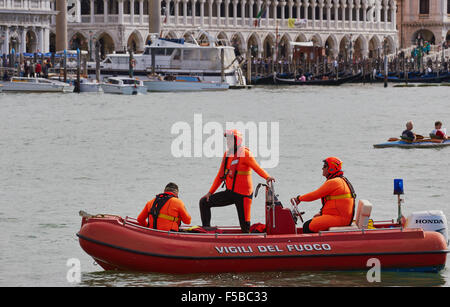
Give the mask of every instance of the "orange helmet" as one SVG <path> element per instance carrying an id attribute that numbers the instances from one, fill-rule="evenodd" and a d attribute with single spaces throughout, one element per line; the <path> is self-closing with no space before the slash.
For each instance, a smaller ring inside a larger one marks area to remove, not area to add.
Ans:
<path id="1" fill-rule="evenodd" d="M 241 146 L 243 138 L 241 132 L 240 133 L 237 129 L 234 129 L 230 130 L 226 130 L 223 137 L 234 136 L 234 138 L 236 146 Z"/>
<path id="2" fill-rule="evenodd" d="M 326 166 L 328 166 L 328 171 L 330 174 L 334 174 L 340 172 L 342 172 L 342 161 L 339 159 L 335 157 L 329 157 L 324 160 L 323 161 Z"/>

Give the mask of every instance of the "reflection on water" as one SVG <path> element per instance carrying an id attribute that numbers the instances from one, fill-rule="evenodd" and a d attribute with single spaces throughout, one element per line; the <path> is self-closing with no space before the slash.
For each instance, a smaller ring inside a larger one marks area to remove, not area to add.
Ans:
<path id="1" fill-rule="evenodd" d="M 330 287 L 391 286 L 426 287 L 443 286 L 445 283 L 444 275 L 449 273 L 444 270 L 439 273 L 425 273 L 381 272 L 381 282 L 368 282 L 366 276 L 367 272 L 360 271 L 342 272 L 268 272 L 246 273 L 201 274 L 181 275 L 159 274 L 148 274 L 144 273 L 107 271 L 87 273 L 82 274 L 82 280 L 79 286 L 120 286 L 125 287 L 129 286 L 148 287 L 221 287 L 223 286 L 232 287 L 319 287 L 323 286 Z"/>

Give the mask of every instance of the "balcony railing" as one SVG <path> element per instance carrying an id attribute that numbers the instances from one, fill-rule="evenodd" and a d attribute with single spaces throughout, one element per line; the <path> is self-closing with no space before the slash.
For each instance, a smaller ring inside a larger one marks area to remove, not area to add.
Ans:
<path id="1" fill-rule="evenodd" d="M 224 17 L 194 16 L 168 16 L 168 18 L 161 16 L 161 23 L 162 27 L 171 27 L 176 25 L 195 26 L 195 27 L 202 26 L 211 27 L 228 28 L 236 26 L 240 28 L 255 28 L 254 23 L 258 19 L 255 17 L 251 18 L 233 17 Z M 395 23 L 382 21 L 377 22 L 369 21 L 366 22 L 360 21 L 337 20 L 318 19 L 314 20 L 308 20 L 301 26 L 296 26 L 292 30 L 335 30 L 360 30 L 395 31 L 396 27 Z M 117 24 L 141 26 L 147 26 L 149 21 L 149 16 L 136 14 L 134 16 L 127 14 L 120 15 L 116 14 L 102 15 L 81 15 L 81 24 L 97 24 L 101 25 L 108 24 Z M 272 18 L 269 19 L 261 18 L 259 28 L 276 28 L 278 25 L 278 29 L 289 30 L 288 22 L 288 18 L 283 19 L 279 18 L 276 20 Z"/>

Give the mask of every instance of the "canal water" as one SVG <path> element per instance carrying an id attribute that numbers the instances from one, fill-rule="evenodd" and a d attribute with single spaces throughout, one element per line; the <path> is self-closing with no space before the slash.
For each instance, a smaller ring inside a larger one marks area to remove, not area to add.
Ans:
<path id="1" fill-rule="evenodd" d="M 276 180 L 275 187 L 280 199 L 286 206 L 291 197 L 312 191 L 324 183 L 321 174 L 322 160 L 330 155 L 341 158 L 346 175 L 354 185 L 358 198 L 367 199 L 374 205 L 372 217 L 377 220 L 397 218 L 397 203 L 393 191 L 393 178 L 403 178 L 405 189 L 404 214 L 429 209 L 441 210 L 450 218 L 449 190 L 450 148 L 434 149 L 374 149 L 372 145 L 400 135 L 409 119 L 414 121 L 414 132 L 427 136 L 437 119 L 443 121 L 445 127 L 450 128 L 450 87 L 383 88 L 382 84 L 367 85 L 346 85 L 338 87 L 256 87 L 250 90 L 231 90 L 220 93 L 151 93 L 141 96 L 118 96 L 95 94 L 0 94 L 0 286 L 313 286 L 450 286 L 450 266 L 439 273 L 382 273 L 380 283 L 369 283 L 364 272 L 272 272 L 268 273 L 176 275 L 105 272 L 80 248 L 76 235 L 80 225 L 79 209 L 93 214 L 107 213 L 136 217 L 146 203 L 171 180 L 180 186 L 180 195 L 192 217 L 192 225 L 201 225 L 198 201 L 209 189 L 221 163 L 221 146 L 211 146 L 211 137 L 228 123 L 247 124 L 248 129 L 257 127 L 258 142 L 252 145 L 257 159 Z M 212 225 L 238 225 L 235 207 L 213 208 Z M 259 195 L 252 205 L 252 223 L 264 222 L 264 199 Z M 81 267 L 81 283 L 69 283 L 68 276 L 70 259 L 78 259 Z M 321 209 L 320 201 L 300 204 L 308 220 Z M 254 173 L 253 180 L 255 184 L 264 181 Z"/>

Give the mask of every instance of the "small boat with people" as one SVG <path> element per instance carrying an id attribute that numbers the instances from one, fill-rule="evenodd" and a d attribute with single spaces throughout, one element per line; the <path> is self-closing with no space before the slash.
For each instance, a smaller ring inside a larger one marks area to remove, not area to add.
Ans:
<path id="1" fill-rule="evenodd" d="M 398 138 L 391 138 L 386 142 L 378 144 L 373 144 L 374 148 L 392 148 L 396 147 L 401 148 L 438 148 L 450 146 L 450 140 L 439 139 L 433 138 L 426 138 L 418 139 L 414 141 Z"/>
<path id="2" fill-rule="evenodd" d="M 367 270 L 369 259 L 375 258 L 379 260 L 382 270 L 432 272 L 438 272 L 445 267 L 448 251 L 448 233 L 446 216 L 440 211 L 413 212 L 406 220 L 401 213 L 401 197 L 404 183 L 394 182 L 394 190 L 398 197 L 399 215 L 396 220 L 380 221 L 372 221 L 370 217 L 373 206 L 368 200 L 359 200 L 354 222 L 351 226 L 333 227 L 317 233 L 303 233 L 303 228 L 297 225 L 298 221 L 303 222 L 302 215 L 292 201 L 293 209 L 285 208 L 277 197 L 272 183 L 258 185 L 255 191 L 255 198 L 260 187 L 265 187 L 265 210 L 266 222 L 253 233 L 243 233 L 240 227 L 212 227 L 208 228 L 183 226 L 177 231 L 164 231 L 141 226 L 134 218 L 106 214 L 90 215 L 80 210 L 81 228 L 77 234 L 81 248 L 94 259 L 104 270 L 119 270 L 181 274 L 204 273 L 275 271 L 297 270 L 302 271 L 355 270 Z"/>
<path id="3" fill-rule="evenodd" d="M 8 92 L 17 92 L 26 93 L 31 92 L 35 93 L 54 92 L 60 92 L 62 93 L 73 92 L 74 86 L 57 80 L 53 80 L 37 77 L 13 77 L 8 81 L 4 81 L 0 83 L 3 85 L 3 91 Z"/>
<path id="4" fill-rule="evenodd" d="M 142 81 L 136 78 L 124 77 L 109 77 L 105 78 L 102 84 L 103 93 L 116 94 L 131 95 L 142 94 L 146 94 L 147 90 L 146 86 L 144 85 Z"/>
<path id="5" fill-rule="evenodd" d="M 189 76 L 169 75 L 162 78 L 161 76 L 157 76 L 153 77 L 148 80 L 143 81 L 148 91 L 155 92 L 179 92 L 202 91 L 224 91 L 229 89 L 229 84 L 225 83 L 218 82 L 212 81 L 205 81 L 201 80 L 198 76 Z"/>

